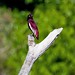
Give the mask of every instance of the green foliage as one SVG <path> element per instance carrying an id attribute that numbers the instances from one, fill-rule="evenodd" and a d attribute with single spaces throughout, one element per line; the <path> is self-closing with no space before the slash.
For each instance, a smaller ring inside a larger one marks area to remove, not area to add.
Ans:
<path id="1" fill-rule="evenodd" d="M 25 0 L 26 3 L 30 3 L 34 1 L 33 0 Z"/>
<path id="2" fill-rule="evenodd" d="M 35 40 L 36 42 L 37 43 L 42 41 L 52 30 L 56 28 L 62 27 L 64 28 L 61 34 L 49 49 L 35 62 L 30 73 L 30 75 L 75 75 L 75 47 L 74 49 L 75 43 L 75 9 L 75 2 L 72 0 L 44 0 L 44 2 L 45 3 L 40 3 L 40 4 L 36 6 L 33 12 L 34 19 L 36 22 L 38 26 L 39 30 L 40 37 L 39 40 Z M 27 41 L 27 35 L 31 33 L 29 29 L 28 30 L 27 22 L 26 18 L 29 13 L 28 11 L 20 11 L 20 12 L 16 9 L 15 8 L 12 12 L 11 10 L 4 7 L 0 7 L 0 62 L 0 68 L 1 70 L 0 75 L 17 75 L 22 65 L 28 50 Z M 38 2 L 35 0 L 25 0 L 29 3 L 34 2 Z"/>

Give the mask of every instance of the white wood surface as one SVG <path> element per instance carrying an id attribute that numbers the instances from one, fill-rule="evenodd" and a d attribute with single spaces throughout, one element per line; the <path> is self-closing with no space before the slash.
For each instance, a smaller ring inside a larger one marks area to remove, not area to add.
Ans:
<path id="1" fill-rule="evenodd" d="M 64 28 L 57 28 L 59 29 L 55 29 L 51 32 L 49 34 L 43 41 L 37 44 L 35 44 L 34 39 L 35 38 L 31 35 L 28 35 L 28 43 L 29 49 L 25 60 L 20 71 L 18 75 L 28 75 L 31 69 L 33 64 L 37 58 L 41 55 L 50 47 L 52 43 L 57 37 L 61 32 L 63 29 Z"/>

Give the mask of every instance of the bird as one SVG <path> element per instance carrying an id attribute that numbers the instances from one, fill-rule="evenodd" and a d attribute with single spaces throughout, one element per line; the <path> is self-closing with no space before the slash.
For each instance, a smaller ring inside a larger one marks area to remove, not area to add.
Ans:
<path id="1" fill-rule="evenodd" d="M 33 15 L 30 13 L 27 17 L 28 26 L 32 33 L 33 33 L 33 37 L 36 37 L 36 39 L 39 39 L 39 33 L 38 28 L 33 18 Z"/>

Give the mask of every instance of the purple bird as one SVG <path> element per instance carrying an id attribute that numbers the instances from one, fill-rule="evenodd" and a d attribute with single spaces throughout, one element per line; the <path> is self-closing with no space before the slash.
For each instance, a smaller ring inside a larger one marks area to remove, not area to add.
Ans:
<path id="1" fill-rule="evenodd" d="M 29 14 L 27 18 L 28 24 L 29 29 L 32 31 L 34 37 L 35 36 L 38 40 L 39 38 L 39 33 L 36 23 L 34 22 L 32 14 Z"/>

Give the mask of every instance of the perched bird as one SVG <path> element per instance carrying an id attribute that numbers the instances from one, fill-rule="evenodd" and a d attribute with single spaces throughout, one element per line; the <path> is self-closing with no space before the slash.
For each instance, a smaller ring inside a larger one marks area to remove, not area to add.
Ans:
<path id="1" fill-rule="evenodd" d="M 38 40 L 39 38 L 39 33 L 38 28 L 35 22 L 34 22 L 32 14 L 29 14 L 27 18 L 28 24 L 29 29 L 32 31 L 34 38 L 35 36 Z"/>

